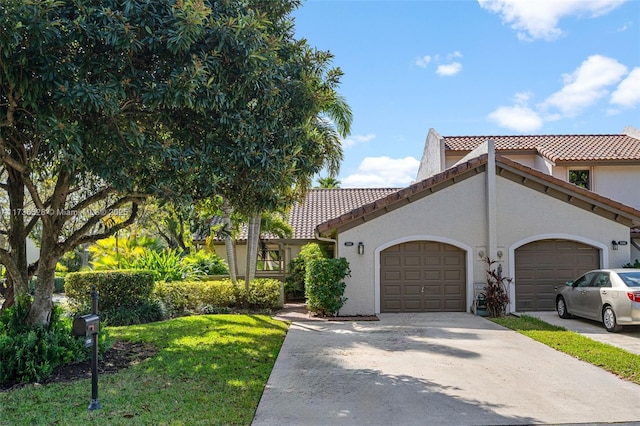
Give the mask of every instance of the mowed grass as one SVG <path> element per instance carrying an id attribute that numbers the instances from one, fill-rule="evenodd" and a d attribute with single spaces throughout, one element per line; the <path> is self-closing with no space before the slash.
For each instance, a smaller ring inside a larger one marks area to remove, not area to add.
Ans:
<path id="1" fill-rule="evenodd" d="M 205 315 L 179 318 L 168 321 L 129 327 L 109 327 L 109 332 L 112 339 L 152 343 L 160 350 L 153 358 L 115 374 L 101 375 L 99 379 L 99 400 L 102 409 L 87 411 L 91 396 L 91 380 L 45 385 L 33 385 L 0 394 L 0 425 L 246 425 L 250 424 L 288 328 L 288 324 L 260 315 Z"/>
<path id="2" fill-rule="evenodd" d="M 508 317 L 491 319 L 496 323 L 516 331 L 557 350 L 602 368 L 615 374 L 624 379 L 640 384 L 640 355 L 634 354 L 620 348 L 593 340 L 578 333 L 556 326 L 551 325 L 537 318 L 525 315 L 519 317 Z"/>

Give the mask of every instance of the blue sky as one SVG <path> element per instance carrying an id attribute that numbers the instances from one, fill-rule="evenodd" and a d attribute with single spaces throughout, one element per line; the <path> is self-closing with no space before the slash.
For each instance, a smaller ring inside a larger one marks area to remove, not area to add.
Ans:
<path id="1" fill-rule="evenodd" d="M 307 38 L 310 45 L 335 54 L 334 62 L 345 74 L 339 91 L 351 106 L 354 116 L 351 135 L 343 141 L 344 159 L 339 179 L 342 187 L 404 187 L 414 181 L 428 129 L 433 127 L 443 136 L 472 135 L 567 134 L 618 134 L 628 125 L 640 128 L 640 0 L 440 0 L 306 0 L 294 14 L 297 38 Z"/>

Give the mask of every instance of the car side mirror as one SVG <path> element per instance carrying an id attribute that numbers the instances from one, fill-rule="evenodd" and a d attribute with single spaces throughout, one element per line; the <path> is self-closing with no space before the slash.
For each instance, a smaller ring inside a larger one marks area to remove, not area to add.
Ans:
<path id="1" fill-rule="evenodd" d="M 574 282 L 572 281 L 568 281 L 564 284 L 567 286 L 572 287 L 574 284 Z"/>

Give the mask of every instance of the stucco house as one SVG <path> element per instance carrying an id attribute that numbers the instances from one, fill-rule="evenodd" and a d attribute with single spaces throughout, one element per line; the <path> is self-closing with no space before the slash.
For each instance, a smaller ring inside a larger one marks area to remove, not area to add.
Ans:
<path id="1" fill-rule="evenodd" d="M 334 245 L 336 256 L 348 258 L 351 269 L 345 295 L 348 299 L 340 315 L 363 315 L 382 312 L 471 311 L 477 294 L 486 282 L 486 257 L 498 261 L 504 276 L 511 277 L 509 311 L 554 310 L 553 287 L 587 270 L 600 267 L 619 267 L 640 257 L 640 135 L 636 129 L 628 128 L 620 135 L 558 135 L 550 136 L 442 137 L 432 128 L 428 134 L 416 182 L 408 188 L 311 190 L 305 202 L 293 208 L 289 220 L 296 230 L 294 238 L 286 241 L 268 240 L 268 244 L 278 250 L 283 261 L 282 276 L 286 276 L 286 266 L 305 242 L 318 241 Z"/>

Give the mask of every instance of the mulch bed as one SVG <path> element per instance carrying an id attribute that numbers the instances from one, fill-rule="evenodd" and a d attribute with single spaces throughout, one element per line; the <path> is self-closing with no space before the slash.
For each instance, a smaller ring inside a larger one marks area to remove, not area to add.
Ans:
<path id="1" fill-rule="evenodd" d="M 151 344 L 122 341 L 116 343 L 105 353 L 101 357 L 98 362 L 98 371 L 99 375 L 116 373 L 121 370 L 140 363 L 151 358 L 156 355 L 158 351 L 156 347 Z M 67 382 L 75 380 L 91 378 L 91 361 L 88 360 L 83 362 L 74 364 L 66 365 L 55 369 L 52 376 L 39 383 L 44 384 L 60 382 Z M 0 388 L 0 392 L 8 391 L 30 385 L 22 383 L 8 383 Z"/>
<path id="2" fill-rule="evenodd" d="M 328 321 L 379 321 L 378 317 L 374 315 L 370 315 L 372 316 L 346 316 L 328 317 L 324 318 Z"/>

